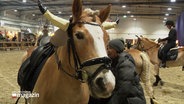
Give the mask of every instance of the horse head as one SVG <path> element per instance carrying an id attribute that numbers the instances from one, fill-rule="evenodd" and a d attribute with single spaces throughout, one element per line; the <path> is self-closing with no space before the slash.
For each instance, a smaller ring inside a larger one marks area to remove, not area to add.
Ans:
<path id="1" fill-rule="evenodd" d="M 159 44 L 147 38 L 142 36 L 142 34 L 140 37 L 136 35 L 137 39 L 138 37 L 137 41 L 136 45 L 138 45 L 135 47 L 139 50 L 143 51 L 147 51 L 155 47 L 158 47 L 159 45 Z"/>
<path id="2" fill-rule="evenodd" d="M 106 49 L 106 45 L 109 39 L 109 37 L 107 33 L 102 26 L 102 23 L 106 20 L 108 16 L 110 11 L 111 5 L 110 5 L 104 9 L 99 11 L 94 11 L 90 9 L 82 9 L 82 1 L 80 0 L 74 0 L 72 10 L 73 14 L 72 15 L 72 19 L 70 20 L 70 24 L 68 28 L 68 41 L 67 45 L 69 52 L 67 53 L 71 53 L 71 57 L 73 57 L 73 66 L 74 66 L 77 73 L 80 73 L 77 75 L 82 75 L 77 77 L 88 76 L 85 78 L 81 80 L 83 80 L 87 82 L 92 96 L 99 98 L 105 98 L 110 96 L 115 86 L 115 78 L 109 68 L 111 61 L 108 57 L 107 54 Z M 82 78 L 77 78 L 80 79 Z"/>
<path id="3" fill-rule="evenodd" d="M 110 96 L 112 91 L 113 91 L 115 84 L 115 79 L 112 73 L 109 69 L 110 60 L 107 56 L 106 49 L 106 45 L 109 38 L 108 34 L 106 32 L 102 27 L 101 24 L 105 21 L 109 14 L 110 10 L 110 5 L 106 8 L 102 10 L 100 10 L 100 12 L 89 9 L 82 10 L 82 2 L 79 0 L 74 0 L 72 11 L 73 11 L 73 19 L 70 24 L 68 31 L 68 34 L 72 44 L 74 44 L 70 46 L 75 46 L 76 54 L 78 54 L 78 61 L 80 69 L 86 72 L 88 76 L 87 81 L 92 96 L 104 98 Z M 73 53 L 75 54 L 74 50 Z"/>

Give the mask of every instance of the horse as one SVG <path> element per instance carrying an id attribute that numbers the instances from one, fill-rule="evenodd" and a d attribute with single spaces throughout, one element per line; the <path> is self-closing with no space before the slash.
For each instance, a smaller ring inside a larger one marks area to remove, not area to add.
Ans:
<path id="1" fill-rule="evenodd" d="M 154 66 L 153 65 L 150 61 L 149 56 L 148 57 L 147 53 L 143 52 L 133 48 L 128 49 L 124 50 L 129 53 L 133 58 L 135 60 L 136 70 L 136 71 L 140 77 L 140 79 L 142 82 L 143 83 L 145 92 L 146 92 L 150 99 L 151 103 L 152 104 L 158 104 L 158 100 L 157 102 L 154 95 L 154 91 L 153 88 L 151 84 L 150 78 L 151 74 L 151 70 L 152 71 L 154 70 Z"/>
<path id="2" fill-rule="evenodd" d="M 154 64 L 155 68 L 154 68 L 156 73 L 155 78 L 156 76 L 156 81 L 152 84 L 155 86 L 157 86 L 160 81 L 161 86 L 162 84 L 163 86 L 163 82 L 159 75 L 159 68 L 161 61 L 161 56 L 159 55 L 159 51 L 161 46 L 161 44 L 156 43 L 156 42 L 142 36 L 137 36 L 138 38 L 135 48 L 136 48 L 141 51 L 145 51 L 148 55 L 150 57 L 150 61 Z M 170 51 L 172 51 L 172 54 L 168 55 L 168 59 L 170 56 L 170 60 L 167 60 L 166 65 L 166 67 L 171 67 L 182 66 L 182 70 L 184 70 L 184 49 L 183 47 L 179 47 L 175 49 L 171 49 Z M 160 58 L 158 57 L 160 56 Z"/>
<path id="3" fill-rule="evenodd" d="M 39 98 L 31 98 L 31 103 L 34 104 L 87 104 L 89 99 L 90 95 L 97 98 L 105 98 L 110 97 L 115 86 L 115 77 L 109 69 L 109 65 L 111 61 L 107 56 L 106 50 L 106 45 L 109 38 L 107 33 L 101 25 L 107 18 L 110 12 L 111 5 L 107 6 L 104 10 L 103 8 L 98 15 L 94 15 L 88 10 L 86 11 L 82 9 L 82 0 L 74 0 L 72 7 L 72 15 L 73 19 L 70 24 L 68 30 L 68 37 L 67 44 L 63 46 L 56 47 L 55 52 L 46 62 L 42 70 L 34 87 L 33 92 L 39 93 Z"/>

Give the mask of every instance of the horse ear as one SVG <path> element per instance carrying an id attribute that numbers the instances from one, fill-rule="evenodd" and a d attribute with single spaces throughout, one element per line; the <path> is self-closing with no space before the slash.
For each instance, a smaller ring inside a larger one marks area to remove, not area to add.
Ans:
<path id="1" fill-rule="evenodd" d="M 111 8 L 111 4 L 110 4 L 104 9 L 100 10 L 100 12 L 99 16 L 100 20 L 102 23 L 108 18 Z"/>
<path id="2" fill-rule="evenodd" d="M 74 0 L 73 3 L 72 7 L 73 17 L 74 21 L 78 20 L 80 17 L 82 13 L 82 0 Z"/>

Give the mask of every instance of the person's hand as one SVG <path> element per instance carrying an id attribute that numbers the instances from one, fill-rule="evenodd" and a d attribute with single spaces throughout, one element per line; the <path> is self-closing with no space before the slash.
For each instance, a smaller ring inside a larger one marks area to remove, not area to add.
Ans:
<path id="1" fill-rule="evenodd" d="M 42 14 L 44 14 L 47 10 L 47 8 L 42 5 L 41 0 L 38 0 L 38 6 Z"/>
<path id="2" fill-rule="evenodd" d="M 120 18 L 118 16 L 115 22 L 117 23 L 115 24 L 119 24 Z"/>

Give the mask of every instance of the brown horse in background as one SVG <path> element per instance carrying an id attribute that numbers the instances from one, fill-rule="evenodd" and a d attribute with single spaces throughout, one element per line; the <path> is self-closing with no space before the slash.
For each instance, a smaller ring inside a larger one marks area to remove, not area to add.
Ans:
<path id="1" fill-rule="evenodd" d="M 56 48 L 56 52 L 48 59 L 43 68 L 39 76 L 33 91 L 39 93 L 39 98 L 32 98 L 31 101 L 32 104 L 87 104 L 90 95 L 99 98 L 105 98 L 110 96 L 115 86 L 115 79 L 112 73 L 108 68 L 110 61 L 107 55 L 106 50 L 106 45 L 109 38 L 107 33 L 101 25 L 106 19 L 108 17 L 110 10 L 110 5 L 106 8 L 100 11 L 99 15 L 93 14 L 88 10 L 82 10 L 82 4 L 81 0 L 74 0 L 72 9 L 73 14 L 73 18 L 72 22 L 69 27 L 68 32 L 68 42 L 66 45 Z"/>
<path id="2" fill-rule="evenodd" d="M 147 94 L 150 98 L 151 102 L 151 104 L 158 104 L 158 101 L 155 101 L 157 100 L 153 98 L 155 98 L 154 95 L 154 91 L 150 80 L 152 79 L 150 79 L 153 69 L 154 71 L 154 67 L 153 65 L 150 61 L 149 56 L 144 52 L 142 52 L 136 49 L 130 48 L 131 49 L 127 49 L 126 52 L 127 52 L 134 58 L 136 67 L 136 72 L 139 74 L 140 78 L 140 79 L 144 85 L 144 89 Z"/>
<path id="3" fill-rule="evenodd" d="M 138 42 L 137 40 L 136 48 L 142 51 L 145 51 L 148 55 L 149 56 L 152 63 L 154 64 L 155 68 L 156 76 L 155 76 L 156 78 L 156 82 L 155 80 L 154 84 L 156 87 L 160 81 L 162 86 L 163 84 L 163 83 L 159 75 L 159 68 L 161 61 L 158 57 L 158 52 L 161 45 L 162 44 L 159 44 L 149 39 L 142 36 L 140 37 L 138 37 Z M 167 67 L 171 67 L 182 66 L 184 70 L 184 48 L 178 48 L 178 55 L 176 59 L 175 60 L 167 61 L 166 64 Z"/>

